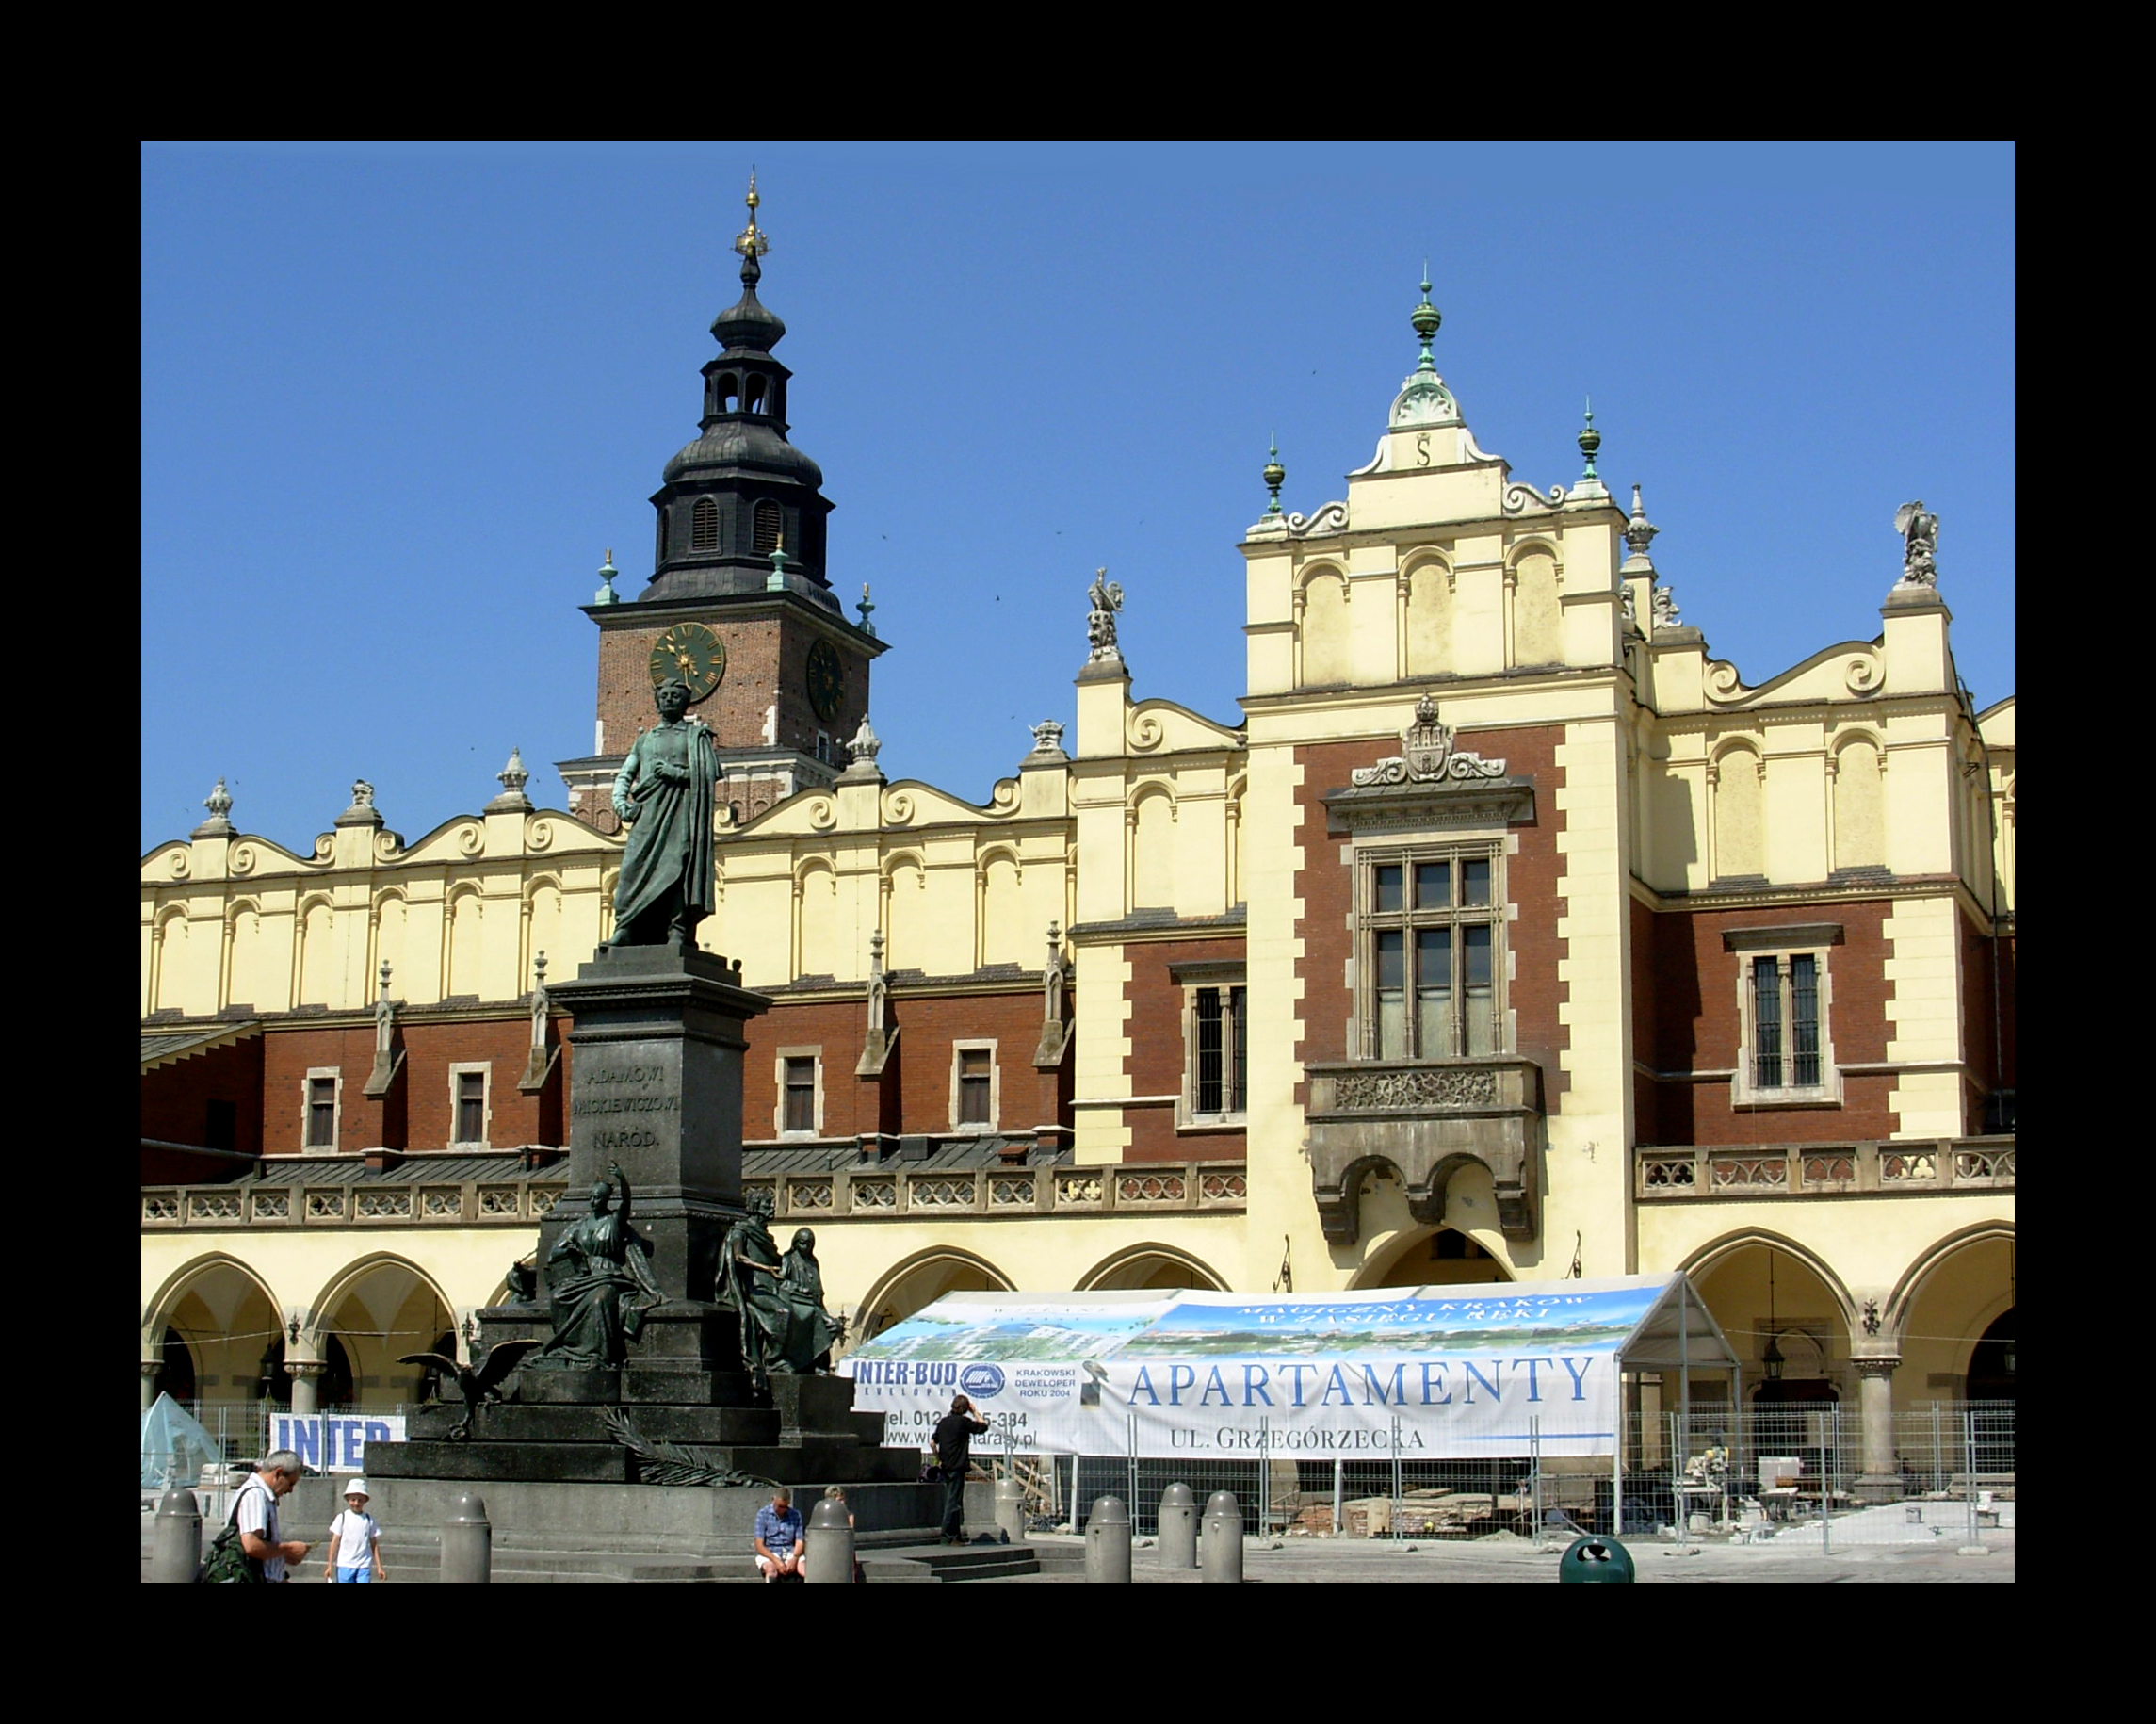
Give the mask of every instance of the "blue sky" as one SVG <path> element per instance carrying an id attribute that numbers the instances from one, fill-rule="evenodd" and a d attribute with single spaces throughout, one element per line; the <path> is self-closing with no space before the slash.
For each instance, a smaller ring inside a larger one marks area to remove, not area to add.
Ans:
<path id="1" fill-rule="evenodd" d="M 741 190 L 754 162 L 770 244 L 761 298 L 787 322 L 794 440 L 825 472 L 832 581 L 851 609 L 867 580 L 888 652 L 872 673 L 883 767 L 981 802 L 1029 747 L 1032 722 L 1072 718 L 1091 571 L 1103 563 L 1127 591 L 1121 635 L 1135 688 L 1234 724 L 1242 679 L 1242 530 L 1262 512 L 1267 439 L 1277 434 L 1292 511 L 1343 496 L 1418 350 L 1408 322 L 1425 256 L 1444 319 L 1435 355 L 1481 444 L 1538 487 L 1577 478 L 1581 405 L 1593 395 L 1603 478 L 1621 497 L 1639 480 L 1683 616 L 1754 683 L 1839 640 L 1872 638 L 1899 563 L 1895 506 L 1920 496 L 1942 518 L 1939 561 L 1959 667 L 1980 708 L 2013 693 L 2014 160 L 2010 146 L 821 146 L 750 142 L 657 146 L 150 146 L 143 151 L 142 846 L 186 836 L 221 773 L 239 826 L 303 853 L 367 776 L 391 826 L 412 838 L 485 803 L 514 743 L 542 806 L 565 800 L 550 763 L 591 750 L 596 630 L 581 613 L 609 545 L 632 597 L 652 567 L 652 495 L 666 459 L 693 437 L 711 317 L 736 298 Z"/>

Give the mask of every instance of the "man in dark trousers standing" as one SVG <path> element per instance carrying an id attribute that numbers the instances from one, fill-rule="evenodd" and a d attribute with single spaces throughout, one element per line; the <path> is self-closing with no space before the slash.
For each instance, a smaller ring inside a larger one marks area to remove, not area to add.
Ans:
<path id="1" fill-rule="evenodd" d="M 970 1441 L 974 1436 L 987 1433 L 989 1425 L 976 1416 L 972 1402 L 964 1393 L 954 1396 L 951 1411 L 936 1425 L 932 1439 L 940 1465 L 945 1492 L 942 1541 L 947 1544 L 965 1543 L 963 1528 L 964 1487 L 970 1469 Z"/>

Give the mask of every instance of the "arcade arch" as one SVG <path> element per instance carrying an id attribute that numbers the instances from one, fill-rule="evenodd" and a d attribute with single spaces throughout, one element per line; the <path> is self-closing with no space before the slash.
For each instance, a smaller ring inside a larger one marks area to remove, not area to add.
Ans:
<path id="1" fill-rule="evenodd" d="M 145 1348 L 170 1359 L 179 1348 L 191 1382 L 181 1382 L 178 1370 L 161 1387 L 201 1407 L 262 1400 L 265 1380 L 278 1387 L 286 1328 L 276 1295 L 251 1267 L 220 1252 L 196 1260 L 177 1271 L 152 1301 L 141 1326 Z M 183 1397 L 180 1389 L 191 1389 L 191 1396 Z"/>
<path id="2" fill-rule="evenodd" d="M 329 1347 L 335 1343 L 346 1357 L 350 1389 L 342 1399 L 332 1391 L 333 1370 L 325 1371 L 319 1395 L 322 1404 L 384 1409 L 421 1401 L 426 1388 L 426 1368 L 398 1363 L 401 1355 L 438 1350 L 443 1337 L 454 1340 L 455 1321 L 451 1307 L 430 1277 L 402 1258 L 382 1254 L 358 1261 L 337 1274 L 315 1303 L 312 1328 L 302 1337 L 318 1342 L 316 1356 L 333 1365 Z"/>
<path id="3" fill-rule="evenodd" d="M 1986 1223 L 1941 1239 L 1913 1264 L 1887 1303 L 1885 1318 L 1899 1340 L 1898 1398 L 1907 1405 L 1925 1400 L 2012 1400 L 2016 1257 L 2014 1232 L 2005 1223 Z"/>
<path id="4" fill-rule="evenodd" d="M 1712 1241 L 1681 1264 L 1743 1365 L 1744 1396 L 1750 1405 L 1825 1403 L 1853 1398 L 1850 1340 L 1856 1309 L 1844 1284 L 1825 1261 L 1784 1237 L 1762 1230 L 1748 1230 Z M 1726 1395 L 1728 1387 L 1715 1377 L 1694 1376 L 1691 1389 L 1694 1405 Z"/>
<path id="5" fill-rule="evenodd" d="M 1132 1246 L 1105 1260 L 1078 1280 L 1079 1291 L 1108 1290 L 1193 1291 L 1227 1292 L 1225 1281 L 1202 1260 L 1173 1246 L 1151 1243 Z"/>
<path id="6" fill-rule="evenodd" d="M 952 1247 L 935 1247 L 902 1260 L 878 1280 L 860 1302 L 855 1326 L 848 1340 L 855 1345 L 899 1324 L 947 1293 L 960 1292 L 1014 1291 L 1016 1285 L 988 1260 Z"/>
<path id="7" fill-rule="evenodd" d="M 1515 1278 L 1505 1264 L 1470 1234 L 1448 1225 L 1414 1230 L 1359 1273 L 1351 1284 L 1356 1289 L 1483 1284 L 1511 1281 Z"/>

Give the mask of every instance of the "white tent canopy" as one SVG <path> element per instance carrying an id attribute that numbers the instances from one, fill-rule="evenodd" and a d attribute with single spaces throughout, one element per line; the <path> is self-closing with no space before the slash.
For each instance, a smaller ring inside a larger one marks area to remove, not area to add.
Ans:
<path id="1" fill-rule="evenodd" d="M 919 1443 L 962 1392 L 991 1427 L 979 1448 L 1028 1452 L 1179 1456 L 1196 1453 L 1322 1459 L 1402 1452 L 1416 1458 L 1517 1454 L 1611 1456 L 1617 1452 L 1626 1373 L 1735 1369 L 1739 1361 L 1686 1277 L 1671 1274 L 1550 1282 L 1428 1286 L 1312 1295 L 1194 1293 L 960 1293 L 948 1295 L 857 1348 L 837 1368 L 854 1378 L 856 1409 L 885 1412 L 887 1443 Z"/>

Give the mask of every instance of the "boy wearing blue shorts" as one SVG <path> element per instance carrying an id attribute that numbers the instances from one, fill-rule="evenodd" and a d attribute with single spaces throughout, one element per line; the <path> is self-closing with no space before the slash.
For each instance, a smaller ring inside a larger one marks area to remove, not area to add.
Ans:
<path id="1" fill-rule="evenodd" d="M 348 1482 L 345 1491 L 346 1508 L 332 1522 L 323 1578 L 332 1583 L 365 1584 L 383 1579 L 383 1569 L 379 1548 L 380 1523 L 365 1509 L 369 1497 L 365 1480 L 356 1477 Z"/>

